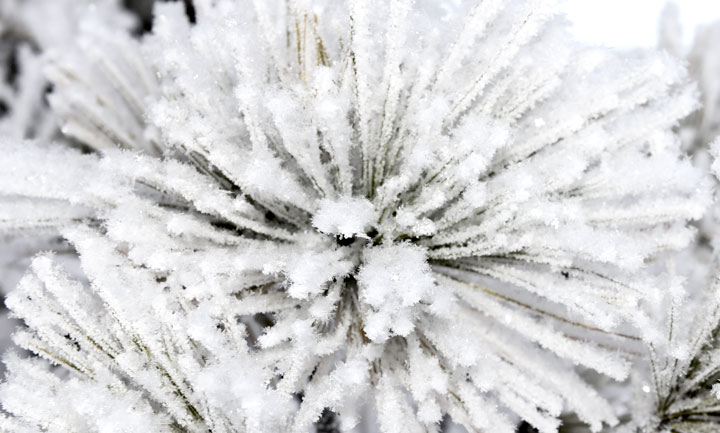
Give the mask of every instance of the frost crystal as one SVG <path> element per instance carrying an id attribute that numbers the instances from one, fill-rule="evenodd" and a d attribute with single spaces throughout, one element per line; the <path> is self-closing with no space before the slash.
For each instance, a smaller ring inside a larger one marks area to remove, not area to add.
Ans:
<path id="1" fill-rule="evenodd" d="M 0 194 L 18 210 L 2 221 L 11 228 L 54 226 L 78 253 L 85 278 L 75 278 L 49 253 L 39 255 L 7 303 L 28 325 L 14 337 L 21 346 L 65 369 L 49 371 L 40 362 L 8 356 L 9 380 L 0 387 L 5 429 L 16 431 L 139 431 L 236 432 L 307 432 L 326 412 L 334 413 L 343 432 L 375 418 L 382 433 L 438 431 L 445 414 L 469 431 L 514 432 L 519 418 L 545 433 L 558 431 L 560 412 L 571 410 L 594 431 L 618 422 L 611 408 L 571 367 L 578 364 L 619 380 L 627 377 L 630 362 L 620 349 L 629 336 L 618 327 L 632 325 L 645 340 L 657 341 L 640 306 L 662 296 L 643 264 L 655 255 L 684 246 L 694 233 L 685 223 L 702 215 L 708 182 L 681 155 L 672 127 L 696 107 L 694 87 L 686 85 L 685 71 L 670 56 L 646 52 L 629 58 L 572 42 L 553 2 L 397 0 L 197 1 L 192 24 L 181 3 L 157 3 L 152 33 L 139 39 L 96 21 L 83 26 L 74 48 L 52 55 L 46 70 L 54 85 L 49 103 L 73 146 L 3 138 Z"/>
<path id="2" fill-rule="evenodd" d="M 351 198 L 340 198 L 336 200 L 329 200 L 325 199 L 320 201 L 314 214 L 312 220 L 313 226 L 322 233 L 339 236 L 343 238 L 351 238 L 355 236 L 368 238 L 365 231 L 370 228 L 377 219 L 377 215 L 371 202 L 363 198 Z"/>

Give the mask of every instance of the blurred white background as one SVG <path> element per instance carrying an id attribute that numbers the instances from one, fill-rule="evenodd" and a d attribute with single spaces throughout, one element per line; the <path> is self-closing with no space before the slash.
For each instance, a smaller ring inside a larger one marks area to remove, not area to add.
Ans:
<path id="1" fill-rule="evenodd" d="M 667 0 L 566 0 L 565 8 L 569 17 L 574 25 L 574 31 L 580 39 L 597 44 L 618 48 L 647 47 L 655 46 L 657 42 L 659 16 Z M 676 4 L 679 8 L 685 43 L 688 46 L 691 42 L 695 27 L 700 24 L 707 23 L 720 19 L 720 0 L 675 0 Z"/>

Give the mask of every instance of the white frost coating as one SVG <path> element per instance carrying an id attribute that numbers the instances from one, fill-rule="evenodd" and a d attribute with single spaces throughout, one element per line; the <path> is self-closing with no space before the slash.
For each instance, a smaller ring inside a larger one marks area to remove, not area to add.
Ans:
<path id="1" fill-rule="evenodd" d="M 357 277 L 360 290 L 360 300 L 370 308 L 364 329 L 370 339 L 377 342 L 383 342 L 392 335 L 407 336 L 412 332 L 418 311 L 418 303 L 430 301 L 436 286 L 423 249 L 410 244 L 401 243 L 395 245 L 372 248 L 365 251 L 362 266 Z"/>
<path id="2" fill-rule="evenodd" d="M 690 165 L 714 176 L 714 196 L 707 196 L 704 201 L 713 205 L 694 226 L 698 232 L 692 245 L 666 262 L 656 286 L 662 288 L 644 306 L 647 313 L 638 326 L 642 329 L 648 348 L 648 356 L 636 365 L 632 385 L 634 398 L 631 419 L 623 428 L 626 432 L 647 431 L 702 433 L 719 431 L 720 427 L 717 378 L 720 371 L 720 345 L 717 337 L 720 330 L 720 270 L 718 186 L 720 143 L 720 104 L 720 53 L 717 49 L 720 39 L 720 22 L 704 25 L 696 29 L 692 47 L 684 47 L 677 6 L 669 3 L 663 12 L 659 44 L 668 53 L 685 61 L 698 88 L 702 105 L 699 110 L 681 121 L 679 127 L 681 144 L 688 156 L 685 168 L 680 168 L 674 175 L 679 179 L 689 179 Z M 657 195 L 663 194 L 663 182 L 672 180 L 663 176 L 663 180 L 642 174 L 645 170 L 640 166 L 635 176 L 658 190 Z M 679 138 L 665 136 L 656 144 L 662 146 Z M 661 206 L 663 213 L 672 212 L 672 206 Z"/>
<path id="3" fill-rule="evenodd" d="M 620 54 L 573 43 L 552 1 L 336 0 L 195 0 L 196 22 L 188 20 L 183 2 L 156 2 L 152 30 L 141 37 L 107 24 L 104 13 L 82 24 L 77 42 L 55 53 L 45 71 L 53 86 L 45 112 L 62 130 L 26 135 L 33 111 L 20 102 L 26 86 L 30 100 L 44 93 L 32 55 L 19 54 L 19 87 L 5 86 L 0 93 L 12 106 L 0 142 L 4 166 L 0 173 L 1 228 L 16 233 L 39 227 L 62 238 L 61 252 L 38 256 L 6 304 L 27 324 L 14 339 L 22 347 L 61 366 L 56 377 L 34 361 L 11 360 L 9 381 L 0 385 L 0 429 L 25 433 L 43 428 L 84 433 L 114 426 L 128 410 L 128 429 L 144 422 L 153 432 L 308 432 L 339 420 L 341 431 L 380 429 L 383 433 L 437 432 L 447 415 L 469 431 L 514 432 L 520 418 L 544 433 L 557 431 L 567 408 L 596 432 L 625 420 L 571 368 L 576 365 L 616 378 L 625 377 L 638 337 L 656 345 L 664 340 L 648 309 L 669 293 L 671 306 L 682 304 L 675 280 L 653 277 L 653 260 L 687 244 L 695 233 L 687 221 L 700 216 L 709 200 L 709 181 L 684 157 L 673 132 L 678 120 L 696 108 L 693 86 L 688 86 L 683 67 L 668 56 L 647 52 Z M 2 28 L 14 29 L 23 22 L 16 14 L 0 14 Z M 688 357 L 693 346 L 673 341 L 670 355 Z M 61 264 L 67 256 L 80 265 L 82 276 Z M 56 0 L 26 0 L 22 4 L 49 4 Z"/>
<path id="4" fill-rule="evenodd" d="M 376 223 L 378 215 L 371 202 L 364 198 L 344 197 L 334 200 L 323 199 L 319 203 L 318 208 L 314 214 L 312 221 L 313 226 L 323 233 L 339 236 L 345 238 L 350 238 L 354 236 L 368 238 L 365 231 L 371 226 Z"/>
<path id="5" fill-rule="evenodd" d="M 334 277 L 341 278 L 350 272 L 352 268 L 352 262 L 348 261 L 344 256 L 345 251 L 339 249 L 316 253 L 312 252 L 306 252 L 294 259 L 289 265 L 285 273 L 290 283 L 287 290 L 289 296 L 300 299 L 305 298 L 309 295 L 318 295 L 323 291 L 325 283 L 329 281 Z"/>

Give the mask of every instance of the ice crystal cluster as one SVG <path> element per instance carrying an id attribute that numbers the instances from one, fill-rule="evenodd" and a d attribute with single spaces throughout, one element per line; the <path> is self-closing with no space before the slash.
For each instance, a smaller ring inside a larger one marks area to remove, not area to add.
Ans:
<path id="1" fill-rule="evenodd" d="M 299 432 L 322 431 L 438 432 L 461 427 L 469 432 L 508 433 L 528 424 L 543 433 L 559 431 L 562 415 L 572 413 L 593 433 L 620 424 L 614 406 L 584 378 L 594 374 L 625 380 L 642 347 L 671 347 L 656 313 L 682 299 L 679 279 L 655 272 L 655 262 L 690 243 L 696 231 L 687 223 L 701 217 L 711 200 L 711 181 L 685 157 L 675 126 L 698 107 L 697 91 L 677 58 L 662 52 L 618 53 L 574 43 L 553 1 L 323 0 L 201 0 L 155 4 L 151 32 L 134 30 L 130 16 L 113 1 L 6 0 L 3 27 L 36 24 L 27 44 L 7 41 L 34 64 L 15 72 L 2 94 L 6 107 L 0 143 L 0 225 L 16 239 L 61 236 L 62 252 L 39 251 L 5 303 L 24 324 L 13 338 L 28 354 L 8 352 L 6 378 L 0 386 L 1 428 L 10 432 Z M 61 38 L 51 38 L 39 13 L 53 4 L 69 16 Z"/>

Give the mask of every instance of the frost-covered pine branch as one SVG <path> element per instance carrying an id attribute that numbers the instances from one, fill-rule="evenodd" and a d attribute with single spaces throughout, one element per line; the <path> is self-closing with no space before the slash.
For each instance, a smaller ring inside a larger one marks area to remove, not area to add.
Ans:
<path id="1" fill-rule="evenodd" d="M 709 433 L 720 429 L 720 397 L 718 393 L 718 380 L 720 376 L 720 346 L 717 341 L 720 330 L 720 279 L 715 275 L 707 289 L 691 299 L 679 283 L 670 288 L 665 304 L 668 308 L 665 315 L 658 315 L 659 327 L 664 329 L 666 338 L 661 342 L 649 344 L 649 361 L 642 364 L 635 381 L 636 406 L 633 411 L 633 422 L 622 431 L 656 432 Z"/>
<path id="2" fill-rule="evenodd" d="M 4 222 L 7 229 L 52 226 L 76 249 L 86 279 L 76 278 L 50 253 L 39 254 L 7 303 L 28 326 L 14 336 L 18 345 L 63 368 L 50 370 L 41 360 L 7 356 L 8 380 L 0 387 L 5 429 L 12 431 L 68 431 L 307 432 L 324 413 L 335 413 L 342 432 L 376 419 L 380 432 L 434 432 L 446 414 L 469 431 L 512 432 L 521 419 L 543 432 L 557 432 L 562 411 L 572 411 L 594 431 L 618 423 L 610 405 L 572 369 L 577 364 L 621 381 L 629 374 L 631 356 L 623 350 L 640 338 L 653 343 L 662 338 L 642 306 L 663 296 L 661 282 L 645 269 L 647 259 L 686 245 L 694 233 L 685 223 L 701 216 L 709 197 L 708 182 L 682 155 L 672 127 L 698 106 L 682 67 L 670 56 L 646 52 L 630 58 L 573 42 L 552 1 L 262 1 L 244 2 L 195 0 L 196 24 L 188 21 L 182 3 L 157 3 L 152 33 L 137 39 L 125 30 L 87 22 L 73 48 L 53 56 L 45 72 L 55 87 L 48 100 L 65 136 L 83 145 L 85 153 L 63 144 L 3 138 L 0 192 L 16 208 Z"/>
<path id="3" fill-rule="evenodd" d="M 57 118 L 48 105 L 46 96 L 51 86 L 44 73 L 44 69 L 52 55 L 64 52 L 75 44 L 75 37 L 82 27 L 92 24 L 128 31 L 133 25 L 133 18 L 114 0 L 95 1 L 85 0 L 2 0 L 0 4 L 0 69 L 3 79 L 0 83 L 0 133 L 4 138 L 21 139 L 31 139 L 46 143 L 56 139 L 70 146 L 74 144 L 59 134 Z M 24 269 L 30 263 L 24 260 L 25 250 L 34 254 L 41 247 L 58 246 L 56 229 L 52 234 L 44 231 L 45 227 L 56 225 L 53 221 L 36 219 L 36 224 L 29 224 L 28 218 L 39 204 L 31 204 L 26 200 L 5 196 L 0 199 L 0 221 L 5 247 L 0 260 L 0 288 L 3 292 L 17 283 L 15 267 L 21 263 Z M 5 236 L 8 230 L 17 231 L 20 227 L 13 224 L 15 219 L 25 220 L 25 236 L 10 240 Z M 76 215 L 56 212 L 54 218 L 71 218 Z M 50 209 L 55 204 L 47 202 L 43 205 Z"/>
<path id="4" fill-rule="evenodd" d="M 670 259 L 669 285 L 665 295 L 657 302 L 651 315 L 654 323 L 653 328 L 662 330 L 664 337 L 648 344 L 648 359 L 639 361 L 633 379 L 635 390 L 632 421 L 620 428 L 620 432 L 703 433 L 716 432 L 720 427 L 720 396 L 717 391 L 720 378 L 720 347 L 717 342 L 720 329 L 720 301 L 718 241 L 720 237 L 716 192 L 711 209 L 698 224 L 699 236 L 688 249 Z M 720 41 L 719 25 L 715 24 L 698 29 L 692 48 L 688 51 L 683 45 L 677 6 L 668 4 L 661 19 L 660 47 L 680 58 L 687 57 L 691 75 L 698 82 L 702 104 L 701 109 L 684 119 L 680 125 L 680 135 L 696 166 L 719 174 L 717 158 L 720 154 L 717 137 L 720 120 L 717 109 L 720 102 L 716 78 L 720 68 L 716 41 Z"/>
<path id="5" fill-rule="evenodd" d="M 44 98 L 49 86 L 43 71 L 47 55 L 54 51 L 63 51 L 74 44 L 74 39 L 82 27 L 90 23 L 127 30 L 134 25 L 132 17 L 123 11 L 116 0 L 59 0 L 55 1 L 37 0 L 3 0 L 0 4 L 0 58 L 3 80 L 0 84 L 0 100 L 4 112 L 0 122 L 0 133 L 15 138 L 33 138 L 43 141 L 52 140 L 56 126 L 52 113 L 48 111 Z"/>
<path id="6" fill-rule="evenodd" d="M 17 139 L 33 139 L 43 142 L 56 140 L 72 146 L 72 142 L 59 134 L 57 117 L 49 108 L 46 98 L 51 86 L 43 71 L 50 55 L 73 45 L 75 36 L 86 22 L 102 22 L 105 26 L 129 29 L 135 20 L 114 0 L 1 0 L 0 5 L 0 126 L 0 135 Z M 58 235 L 55 222 L 38 218 L 35 225 L 24 224 L 25 229 L 21 231 L 12 222 L 30 216 L 38 205 L 13 197 L 0 197 L 0 292 L 2 296 L 15 286 L 29 265 L 32 256 L 41 250 L 53 249 L 59 252 L 70 250 L 73 254 L 60 254 L 66 262 L 74 262 L 74 251 Z M 0 308 L 0 351 L 7 348 L 13 323 L 7 320 L 7 308 Z M 69 219 L 74 215 L 61 212 L 55 204 L 55 218 Z M 46 203 L 45 207 L 52 207 L 54 203 Z"/>

